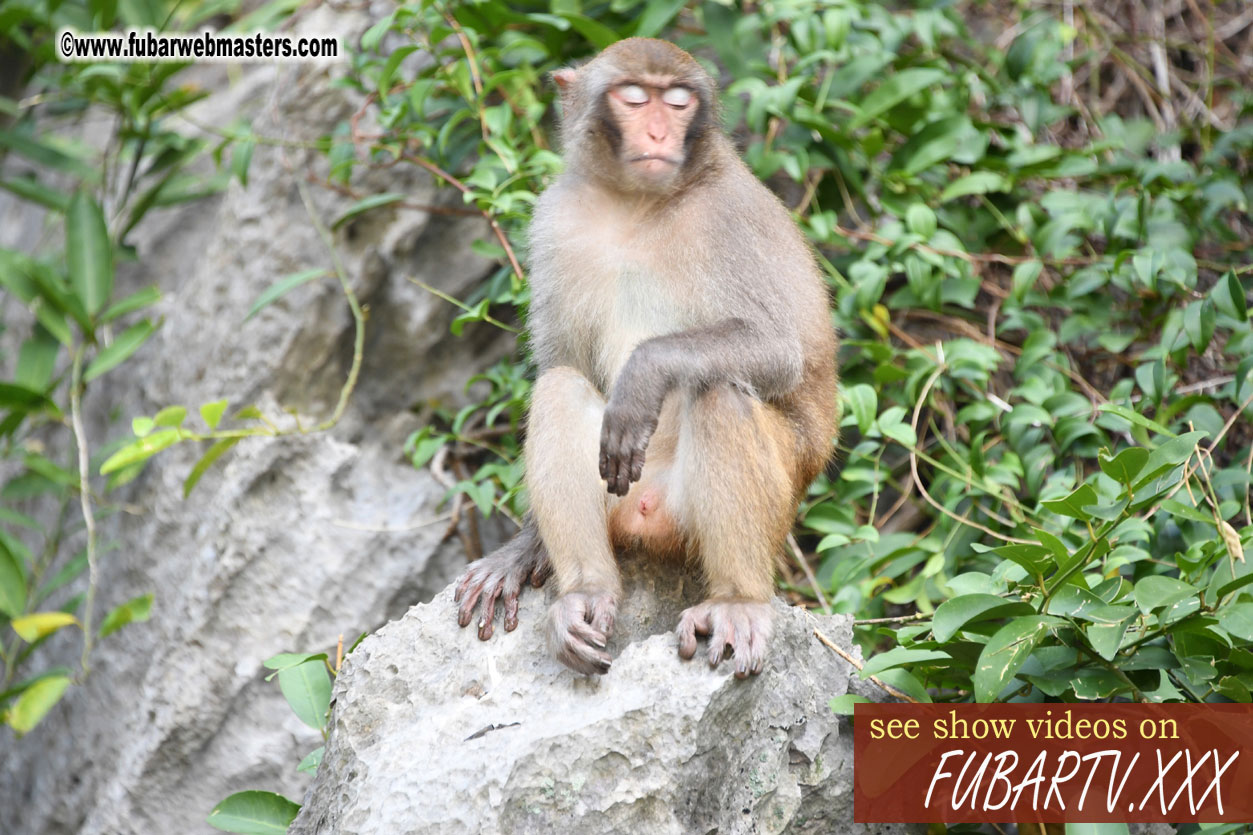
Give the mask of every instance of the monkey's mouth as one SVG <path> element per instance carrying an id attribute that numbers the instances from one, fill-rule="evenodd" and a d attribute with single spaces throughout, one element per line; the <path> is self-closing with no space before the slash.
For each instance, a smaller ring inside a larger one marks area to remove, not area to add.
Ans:
<path id="1" fill-rule="evenodd" d="M 629 159 L 631 163 L 656 163 L 678 167 L 682 161 L 676 158 L 652 154 L 640 154 Z M 658 165 L 650 165 L 647 167 L 654 168 L 661 167 Z"/>

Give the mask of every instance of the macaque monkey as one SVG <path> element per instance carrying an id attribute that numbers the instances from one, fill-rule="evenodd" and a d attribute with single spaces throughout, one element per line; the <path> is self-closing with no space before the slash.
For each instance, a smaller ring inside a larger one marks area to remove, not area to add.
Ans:
<path id="1" fill-rule="evenodd" d="M 606 650 L 622 588 L 615 551 L 630 550 L 688 559 L 701 568 L 709 598 L 682 613 L 677 629 L 679 655 L 691 659 L 699 636 L 709 636 L 708 662 L 715 667 L 730 651 L 738 678 L 762 671 L 772 627 L 773 572 L 804 492 L 831 455 L 837 420 L 835 341 L 824 284 L 809 248 L 782 203 L 750 172 L 721 131 L 714 81 L 688 53 L 665 41 L 631 38 L 612 45 L 587 64 L 553 73 L 561 98 L 565 171 L 539 198 L 530 229 L 530 342 L 539 370 L 529 411 L 525 458 L 531 510 L 521 532 L 497 552 L 473 564 L 458 584 L 459 622 L 465 627 L 482 599 L 479 638 L 491 637 L 497 602 L 503 600 L 505 630 L 517 627 L 517 594 L 528 579 L 537 587 L 552 570 L 560 592 L 548 615 L 548 641 L 558 659 L 580 673 L 606 673 L 612 662 Z"/>

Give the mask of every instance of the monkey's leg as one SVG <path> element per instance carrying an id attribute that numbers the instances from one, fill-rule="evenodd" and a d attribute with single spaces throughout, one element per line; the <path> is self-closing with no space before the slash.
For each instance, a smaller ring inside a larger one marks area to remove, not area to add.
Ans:
<path id="1" fill-rule="evenodd" d="M 558 659 L 576 671 L 589 674 L 607 672 L 612 662 L 605 648 L 613 628 L 621 583 L 608 532 L 608 497 L 598 472 L 600 434 L 605 400 L 584 376 L 569 367 L 557 367 L 544 372 L 533 388 L 526 447 L 526 478 L 533 514 L 546 547 L 561 595 L 549 611 L 548 643 Z"/>
<path id="2" fill-rule="evenodd" d="M 482 600 L 483 614 L 478 623 L 479 639 L 487 640 L 493 635 L 496 603 L 503 598 L 504 608 L 504 627 L 507 632 L 516 628 L 518 621 L 518 596 L 524 584 L 529 581 L 534 587 L 541 587 L 551 572 L 546 550 L 533 518 L 528 514 L 523 527 L 514 537 L 491 554 L 473 562 L 458 581 L 454 601 L 458 603 L 458 622 L 463 628 L 471 622 L 476 606 Z"/>
<path id="3" fill-rule="evenodd" d="M 774 564 L 796 513 L 791 472 L 795 464 L 795 434 L 783 416 L 731 385 L 720 385 L 690 396 L 682 421 L 676 463 L 682 484 L 676 497 L 680 519 L 692 541 L 708 585 L 709 598 L 682 614 L 677 630 L 680 656 L 689 660 L 696 652 L 698 635 L 709 635 L 708 662 L 715 667 L 729 649 L 734 655 L 736 677 L 759 673 L 764 665 L 773 619 L 772 608 Z"/>

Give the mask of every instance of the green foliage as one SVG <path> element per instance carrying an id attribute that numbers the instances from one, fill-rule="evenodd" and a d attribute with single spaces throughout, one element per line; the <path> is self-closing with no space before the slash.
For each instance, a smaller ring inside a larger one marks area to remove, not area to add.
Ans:
<path id="1" fill-rule="evenodd" d="M 365 34 L 348 82 L 370 96 L 383 132 L 363 158 L 348 129 L 327 138 L 334 177 L 346 180 L 356 166 L 409 162 L 434 173 L 495 225 L 477 249 L 501 265 L 461 306 L 454 332 L 526 315 L 527 288 L 518 270 L 528 211 L 555 170 L 552 71 L 622 37 L 678 21 L 664 33 L 733 79 L 722 95 L 723 112 L 753 169 L 792 205 L 830 280 L 841 347 L 844 410 L 839 473 L 821 476 L 802 508 L 797 534 L 817 558 L 818 588 L 789 582 L 792 594 L 817 596 L 868 621 L 858 632 L 879 678 L 920 699 L 1053 699 L 1250 700 L 1253 575 L 1243 557 L 1253 531 L 1249 505 L 1253 334 L 1247 316 L 1250 181 L 1243 161 L 1253 143 L 1250 94 L 1228 73 L 1213 81 L 1237 127 L 1220 136 L 1201 122 L 1162 132 L 1127 99 L 1106 104 L 1073 91 L 1076 71 L 1100 63 L 1117 37 L 1090 15 L 1070 26 L 1047 3 L 1019 3 L 1004 49 L 977 41 L 956 9 L 946 4 L 896 9 L 875 2 L 794 0 L 767 4 L 615 2 L 595 5 L 407 2 Z M 482 509 L 523 510 L 515 435 L 530 380 L 521 357 L 492 370 L 487 394 L 455 415 L 438 408 L 405 447 L 415 464 L 447 472 L 450 456 L 468 476 L 446 482 Z M 392 197 L 362 198 L 350 215 L 392 201 Z M 419 50 L 435 59 L 415 64 L 406 58 Z"/>

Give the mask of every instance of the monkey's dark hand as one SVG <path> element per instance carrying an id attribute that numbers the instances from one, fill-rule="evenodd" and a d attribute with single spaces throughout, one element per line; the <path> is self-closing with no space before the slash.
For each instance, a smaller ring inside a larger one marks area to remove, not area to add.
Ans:
<path id="1" fill-rule="evenodd" d="M 575 671 L 589 675 L 607 673 L 611 665 L 611 658 L 605 650 L 609 638 L 612 634 L 616 612 L 616 601 L 612 594 L 597 592 L 570 592 L 558 598 L 549 611 L 548 643 L 557 659 Z"/>
<path id="2" fill-rule="evenodd" d="M 640 479 L 645 460 L 646 448 L 657 426 L 661 408 L 666 392 L 661 375 L 654 369 L 640 345 L 625 365 L 616 382 L 603 416 L 599 461 L 599 473 L 606 480 L 608 492 L 623 497 L 632 483 Z"/>
<path id="3" fill-rule="evenodd" d="M 709 599 L 683 612 L 677 629 L 679 655 L 685 659 L 693 658 L 697 648 L 697 636 L 710 636 L 707 658 L 711 667 L 718 666 L 730 649 L 735 661 L 735 677 L 742 678 L 760 673 L 764 666 L 767 648 L 772 631 L 774 614 L 770 603 L 731 599 Z"/>
<path id="4" fill-rule="evenodd" d="M 495 552 L 472 563 L 458 582 L 453 601 L 458 603 L 458 623 L 463 628 L 470 623 L 479 600 L 483 600 L 483 614 L 478 623 L 478 635 L 481 640 L 489 640 L 494 632 L 494 621 L 497 602 L 503 598 L 505 632 L 513 631 L 518 625 L 518 596 L 523 586 L 528 580 L 533 587 L 540 588 L 551 573 L 551 567 L 541 542 L 527 540 L 528 532 L 526 529 Z"/>

